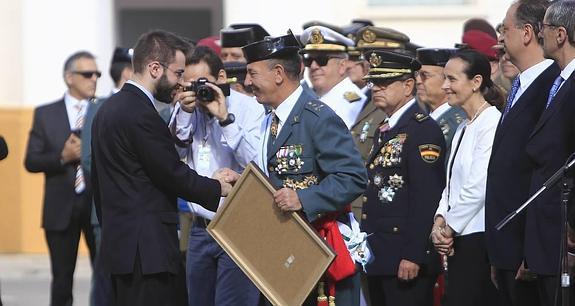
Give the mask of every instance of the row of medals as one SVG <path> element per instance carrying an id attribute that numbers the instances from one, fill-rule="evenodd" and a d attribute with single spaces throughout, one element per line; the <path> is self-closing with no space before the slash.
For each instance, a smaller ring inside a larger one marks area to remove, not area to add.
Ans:
<path id="1" fill-rule="evenodd" d="M 381 149 L 379 154 L 375 158 L 373 162 L 370 166 L 370 169 L 373 169 L 377 166 L 381 165 L 382 168 L 397 166 L 401 163 L 401 152 L 406 138 L 406 134 L 400 134 L 387 142 Z M 373 183 L 379 188 L 378 195 L 379 200 L 383 203 L 391 203 L 397 191 L 403 186 L 404 182 L 403 178 L 396 173 L 390 176 L 387 181 L 387 185 L 384 185 L 384 176 L 377 172 L 373 179 Z"/>

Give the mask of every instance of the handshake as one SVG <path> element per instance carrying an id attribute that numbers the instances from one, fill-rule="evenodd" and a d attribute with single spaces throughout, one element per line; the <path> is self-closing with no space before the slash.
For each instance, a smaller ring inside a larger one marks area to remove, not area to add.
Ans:
<path id="1" fill-rule="evenodd" d="M 234 183 L 239 179 L 240 175 L 236 172 L 228 168 L 223 168 L 216 170 L 213 174 L 212 178 L 219 181 L 221 186 L 221 196 L 226 197 L 230 192 L 232 188 Z"/>

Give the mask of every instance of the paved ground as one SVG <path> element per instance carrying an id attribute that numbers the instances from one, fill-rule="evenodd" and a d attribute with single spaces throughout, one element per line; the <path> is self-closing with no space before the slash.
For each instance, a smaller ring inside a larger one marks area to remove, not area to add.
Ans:
<path id="1" fill-rule="evenodd" d="M 4 306 L 49 306 L 50 270 L 49 257 L 46 255 L 12 255 L 0 254 L 0 277 L 1 295 Z M 76 269 L 74 287 L 74 306 L 88 306 L 91 270 L 88 256 L 82 256 L 78 258 Z"/>

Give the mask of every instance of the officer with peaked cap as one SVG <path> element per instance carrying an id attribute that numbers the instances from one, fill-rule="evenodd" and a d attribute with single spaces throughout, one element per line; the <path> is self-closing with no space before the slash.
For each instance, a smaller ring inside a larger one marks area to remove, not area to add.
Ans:
<path id="1" fill-rule="evenodd" d="M 300 82 L 301 58 L 299 54 L 299 43 L 292 34 L 267 39 L 242 47 L 248 63 L 245 85 L 252 87 L 257 100 L 272 110 L 264 120 L 261 127 L 262 147 L 257 163 L 265 171 L 273 185 L 278 189 L 274 194 L 275 204 L 284 212 L 301 211 L 318 231 L 330 231 L 328 224 L 336 220 L 341 220 L 349 228 L 346 206 L 365 190 L 367 179 L 366 170 L 346 126 L 334 111 L 302 89 Z M 324 282 L 309 296 L 304 305 L 317 305 L 319 301 L 335 301 L 337 306 L 352 305 L 359 305 L 359 279 L 354 259 L 360 260 L 360 254 L 368 251 L 365 247 L 365 236 L 354 235 L 345 238 L 358 243 L 357 247 L 348 251 L 340 234 L 332 231 L 333 237 L 344 247 L 335 250 L 342 257 L 328 271 L 338 271 L 343 274 L 337 277 L 332 273 L 327 274 Z"/>
<path id="2" fill-rule="evenodd" d="M 221 46 L 220 57 L 223 63 L 233 61 L 242 62 L 244 63 L 247 62 L 241 49 L 244 46 L 254 42 L 255 41 L 253 29 L 249 28 L 241 28 L 237 29 L 231 28 L 227 28 L 220 30 L 220 42 Z"/>
<path id="3" fill-rule="evenodd" d="M 347 47 L 353 47 L 353 41 L 347 38 L 333 30 L 322 26 L 311 26 L 304 30 L 300 39 L 305 46 L 301 52 L 303 53 L 305 66 L 309 68 L 308 73 L 313 89 L 321 101 L 325 103 L 337 113 L 343 120 L 348 128 L 351 128 L 362 108 L 366 99 L 366 95 L 353 83 L 348 76 L 347 69 L 348 63 Z"/>
<path id="4" fill-rule="evenodd" d="M 376 50 L 363 53 L 372 66 L 366 78 L 372 83 L 372 102 L 389 116 L 377 129 L 373 148 L 367 164 L 369 180 L 365 196 L 361 226 L 363 231 L 369 234 L 368 240 L 375 260 L 367 266 L 367 274 L 372 305 L 423 306 L 433 304 L 432 292 L 439 270 L 439 258 L 428 238 L 431 230 L 434 215 L 445 184 L 444 160 L 445 156 L 445 141 L 441 130 L 435 121 L 423 112 L 415 101 L 415 73 L 420 67 L 419 62 L 413 58 L 390 51 Z"/>
<path id="5" fill-rule="evenodd" d="M 458 49 L 424 48 L 419 48 L 417 51 L 417 60 L 423 65 L 416 75 L 417 98 L 427 106 L 429 111 L 429 115 L 439 124 L 445 138 L 447 149 L 445 156 L 449 156 L 449 152 L 453 136 L 458 126 L 466 117 L 465 113 L 459 106 L 452 107 L 447 102 L 447 95 L 442 88 L 444 80 L 443 68 L 449 59 Z"/>

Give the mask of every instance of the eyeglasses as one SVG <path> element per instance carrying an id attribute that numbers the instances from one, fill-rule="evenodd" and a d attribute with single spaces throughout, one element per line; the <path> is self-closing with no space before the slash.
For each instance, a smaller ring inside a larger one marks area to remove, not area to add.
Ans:
<path id="1" fill-rule="evenodd" d="M 540 31 L 544 31 L 542 30 L 546 27 L 555 28 L 560 27 L 560 25 L 555 25 L 542 22 L 539 22 L 538 24 Z"/>
<path id="2" fill-rule="evenodd" d="M 166 64 L 160 63 L 161 66 L 170 71 L 174 73 L 178 78 L 178 79 L 182 79 L 183 78 L 184 70 L 177 70 L 175 71 L 167 66 Z"/>
<path id="3" fill-rule="evenodd" d="M 422 82 L 424 82 L 429 79 L 437 75 L 426 71 L 416 71 L 415 73 L 415 77 L 420 77 Z"/>
<path id="4" fill-rule="evenodd" d="M 336 58 L 342 58 L 340 57 L 323 55 L 319 55 L 319 56 L 308 57 L 304 57 L 303 61 L 305 66 L 308 67 L 310 67 L 311 66 L 313 61 L 314 61 L 321 67 L 326 66 L 329 60 L 329 59 Z"/>
<path id="5" fill-rule="evenodd" d="M 72 73 L 81 75 L 82 76 L 87 79 L 91 79 L 95 74 L 97 78 L 100 78 L 101 76 L 101 72 L 99 71 L 72 71 Z"/>

